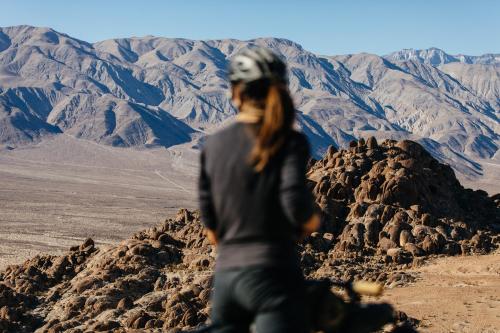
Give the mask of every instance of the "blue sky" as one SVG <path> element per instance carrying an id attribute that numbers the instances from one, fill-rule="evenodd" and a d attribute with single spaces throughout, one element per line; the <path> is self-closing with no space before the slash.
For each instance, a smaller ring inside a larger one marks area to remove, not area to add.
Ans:
<path id="1" fill-rule="evenodd" d="M 92 42 L 110 38 L 149 35 L 198 39 L 226 38 L 249 39 L 257 37 L 284 37 L 299 43 L 309 50 L 321 54 L 341 54 L 363 52 L 383 54 L 404 48 L 418 48 L 439 47 L 452 54 L 460 53 L 472 55 L 487 53 L 500 53 L 500 0 L 367 0 L 274 0 L 254 0 L 250 1 L 228 0 L 139 0 L 135 1 L 123 0 L 0 0 L 0 26 L 27 24 L 38 26 L 47 26 L 81 39 Z"/>

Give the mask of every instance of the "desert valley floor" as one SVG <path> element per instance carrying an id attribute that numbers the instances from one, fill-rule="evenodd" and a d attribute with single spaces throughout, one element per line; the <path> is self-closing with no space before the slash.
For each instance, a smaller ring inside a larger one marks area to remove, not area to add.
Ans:
<path id="1" fill-rule="evenodd" d="M 76 140 L 71 137 L 62 136 L 37 147 L 0 153 L 0 240 L 0 269 L 11 263 L 19 262 L 41 252 L 56 253 L 82 241 L 85 237 L 92 237 L 98 244 L 116 242 L 145 227 L 156 224 L 175 213 L 179 207 L 195 208 L 194 192 L 197 157 L 187 149 L 171 150 L 160 149 L 134 150 L 111 148 L 86 141 Z"/>

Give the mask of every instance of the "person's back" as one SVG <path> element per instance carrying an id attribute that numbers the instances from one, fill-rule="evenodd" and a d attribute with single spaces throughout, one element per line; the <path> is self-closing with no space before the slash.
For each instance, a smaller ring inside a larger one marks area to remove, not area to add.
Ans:
<path id="1" fill-rule="evenodd" d="M 293 247 L 299 233 L 299 223 L 306 220 L 311 214 L 310 198 L 306 190 L 297 191 L 298 187 L 305 186 L 305 166 L 308 156 L 307 142 L 303 135 L 297 132 L 293 132 L 278 155 L 260 172 L 256 172 L 247 160 L 255 141 L 246 123 L 237 122 L 208 139 L 205 145 L 203 155 L 204 170 L 210 177 L 210 190 L 220 195 L 213 196 L 213 206 L 217 214 L 217 234 L 219 241 L 217 268 L 238 267 L 261 264 L 276 265 L 296 265 L 296 259 L 293 255 Z M 292 201 L 290 195 L 295 195 Z M 286 191 L 290 192 L 288 198 Z M 299 170 L 298 175 L 294 170 Z"/>
<path id="2" fill-rule="evenodd" d="M 305 175 L 309 152 L 307 140 L 301 133 L 293 130 L 294 110 L 286 85 L 286 67 L 276 56 L 264 49 L 253 49 L 244 52 L 231 62 L 230 74 L 233 90 L 233 101 L 240 111 L 235 123 L 207 138 L 202 149 L 199 188 L 200 212 L 209 236 L 218 246 L 214 287 L 212 298 L 212 319 L 216 332 L 247 332 L 250 322 L 255 321 L 258 332 L 307 332 L 303 306 L 303 280 L 294 243 L 303 233 L 317 228 L 318 218 L 313 214 L 311 195 L 307 189 Z"/>

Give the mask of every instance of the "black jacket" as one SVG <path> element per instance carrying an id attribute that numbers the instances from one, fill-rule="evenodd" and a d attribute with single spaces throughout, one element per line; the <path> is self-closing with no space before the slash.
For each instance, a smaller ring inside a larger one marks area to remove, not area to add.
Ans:
<path id="1" fill-rule="evenodd" d="M 262 172 L 256 173 L 248 160 L 255 139 L 246 124 L 237 122 L 215 134 L 208 136 L 203 146 L 201 154 L 201 168 L 199 178 L 199 201 L 202 221 L 206 227 L 215 231 L 219 240 L 217 269 L 258 265 L 284 265 L 297 264 L 294 244 L 301 225 L 309 219 L 313 212 L 312 196 L 306 185 L 306 167 L 309 157 L 309 145 L 304 135 L 294 130 L 278 154 L 274 156 Z"/>

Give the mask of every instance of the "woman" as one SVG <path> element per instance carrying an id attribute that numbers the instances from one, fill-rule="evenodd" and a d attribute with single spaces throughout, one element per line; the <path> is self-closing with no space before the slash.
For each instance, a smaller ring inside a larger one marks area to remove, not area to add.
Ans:
<path id="1" fill-rule="evenodd" d="M 199 196 L 201 215 L 209 240 L 218 246 L 212 303 L 212 320 L 215 332 L 248 332 L 251 323 L 255 323 L 257 332 L 307 332 L 307 319 L 305 315 L 303 279 L 295 244 L 298 239 L 316 230 L 319 226 L 319 217 L 314 213 L 311 195 L 306 186 L 306 165 L 309 158 L 309 147 L 306 137 L 293 129 L 295 114 L 293 103 L 287 87 L 287 67 L 274 53 L 262 48 L 252 48 L 239 53 L 229 63 L 229 78 L 231 82 L 232 102 L 239 111 L 235 123 L 213 135 L 207 137 L 201 153 L 201 169 L 199 181 Z"/>

